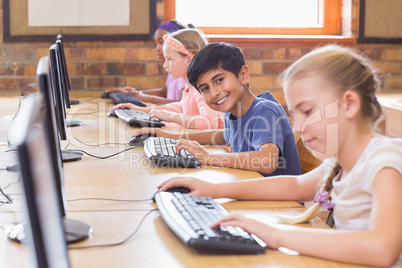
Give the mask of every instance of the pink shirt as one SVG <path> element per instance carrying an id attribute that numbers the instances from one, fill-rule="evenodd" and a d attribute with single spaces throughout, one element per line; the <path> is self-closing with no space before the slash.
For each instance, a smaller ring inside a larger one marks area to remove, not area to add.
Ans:
<path id="1" fill-rule="evenodd" d="M 180 93 L 181 89 L 185 88 L 186 86 L 185 80 L 181 77 L 180 77 L 177 79 L 172 79 L 171 75 L 169 73 L 165 84 L 165 85 L 167 89 L 167 99 L 170 100 L 177 100 L 177 101 L 181 100 L 181 98 Z"/>
<path id="2" fill-rule="evenodd" d="M 196 129 L 200 130 L 219 129 L 223 129 L 224 125 L 223 116 L 218 112 L 212 109 L 206 104 L 204 99 L 202 96 L 195 88 L 191 87 L 192 88 L 186 88 L 183 92 L 182 98 L 180 102 L 171 103 L 167 105 L 167 110 L 173 112 L 181 113 L 190 116 L 196 116 L 191 119 L 195 121 Z"/>

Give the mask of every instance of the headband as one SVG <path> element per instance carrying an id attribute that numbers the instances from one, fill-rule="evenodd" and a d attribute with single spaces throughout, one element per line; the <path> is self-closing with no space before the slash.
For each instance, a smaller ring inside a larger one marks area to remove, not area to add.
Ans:
<path id="1" fill-rule="evenodd" d="M 171 36 L 167 34 L 163 36 L 163 39 L 166 45 L 173 49 L 174 51 L 182 53 L 188 56 L 194 56 L 194 54 L 186 49 L 184 45 L 178 40 Z"/>
<path id="2" fill-rule="evenodd" d="M 158 29 L 162 29 L 166 31 L 167 32 L 172 33 L 176 31 L 182 29 L 179 26 L 171 22 L 167 22 L 163 24 L 158 27 Z"/>

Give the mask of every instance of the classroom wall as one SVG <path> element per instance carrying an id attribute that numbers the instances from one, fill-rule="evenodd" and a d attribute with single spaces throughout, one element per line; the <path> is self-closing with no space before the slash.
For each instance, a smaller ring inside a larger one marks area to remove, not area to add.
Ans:
<path id="1" fill-rule="evenodd" d="M 105 42 L 65 42 L 65 51 L 72 90 L 95 90 L 100 91 L 112 86 L 132 86 L 142 89 L 159 87 L 163 86 L 166 76 L 163 68 L 159 64 L 155 54 L 153 41 L 112 41 Z M 277 81 L 277 75 L 298 58 L 315 47 L 297 44 L 282 46 L 241 46 L 247 62 L 251 69 L 251 87 L 256 94 L 271 90 L 280 101 L 284 102 L 280 84 Z M 0 92 L 19 92 L 29 88 L 30 84 L 34 82 L 37 63 L 42 56 L 48 55 L 48 49 L 51 43 L 3 43 L 3 20 L 2 11 L 0 13 Z M 396 45 L 375 44 L 375 45 L 358 44 L 352 46 L 365 52 L 374 62 L 384 75 L 384 86 L 387 91 L 402 92 L 402 44 Z M 359 0 L 344 0 L 343 15 L 343 28 L 345 33 L 356 36 L 358 31 L 358 14 Z M 163 15 L 163 0 L 157 0 L 157 16 L 158 22 L 162 21 Z M 2 0 L 0 0 L 0 5 L 2 8 Z"/>

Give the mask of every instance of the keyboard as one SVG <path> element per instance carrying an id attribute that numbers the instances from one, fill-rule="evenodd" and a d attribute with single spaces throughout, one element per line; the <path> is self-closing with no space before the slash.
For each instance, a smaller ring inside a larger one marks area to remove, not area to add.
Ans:
<path id="1" fill-rule="evenodd" d="M 179 155 L 177 154 L 175 146 L 178 140 L 161 137 L 149 137 L 146 141 L 144 146 L 144 150 L 147 157 L 151 160 L 158 166 L 162 167 L 175 168 L 196 168 L 200 167 L 200 162 L 192 155 L 186 150 L 181 150 Z"/>
<path id="2" fill-rule="evenodd" d="M 166 125 L 157 119 L 155 118 L 151 118 L 148 114 L 144 112 L 126 109 L 118 109 L 116 110 L 115 111 L 115 115 L 119 118 L 126 122 L 131 126 L 136 127 L 162 127 Z"/>
<path id="3" fill-rule="evenodd" d="M 109 94 L 109 96 L 113 101 L 115 104 L 124 103 L 131 103 L 138 106 L 142 107 L 146 107 L 145 103 L 140 100 L 139 101 L 135 95 L 122 93 L 117 92 L 113 92 Z"/>
<path id="4" fill-rule="evenodd" d="M 265 251 L 265 244 L 255 236 L 248 233 L 239 227 L 233 227 L 231 226 L 212 229 L 208 226 L 230 213 L 219 203 L 210 197 L 202 197 L 176 192 L 160 192 L 155 195 L 155 200 L 162 217 L 171 230 L 186 244 L 192 248 L 210 250 L 216 252 L 216 250 L 241 254 L 259 254 Z"/>

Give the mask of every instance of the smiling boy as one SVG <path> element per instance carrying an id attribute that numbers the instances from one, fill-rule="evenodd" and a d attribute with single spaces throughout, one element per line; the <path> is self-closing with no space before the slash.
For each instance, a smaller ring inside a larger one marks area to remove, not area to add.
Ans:
<path id="1" fill-rule="evenodd" d="M 217 111 L 225 113 L 224 121 L 225 125 L 224 130 L 213 130 L 186 134 L 186 139 L 180 139 L 176 146 L 177 152 L 185 148 L 203 164 L 251 170 L 259 172 L 265 176 L 274 175 L 295 175 L 300 174 L 300 165 L 294 136 L 287 115 L 281 106 L 269 91 L 257 97 L 251 91 L 249 87 L 250 71 L 239 48 L 235 45 L 220 42 L 210 44 L 197 53 L 188 66 L 187 75 L 189 81 L 203 96 L 208 106 Z M 199 144 L 207 144 L 230 145 L 233 153 L 211 154 Z M 177 134 L 168 133 L 159 129 L 144 129 L 134 134 L 138 135 L 145 132 L 153 132 L 158 136 L 162 136 L 170 138 L 178 138 Z"/>

